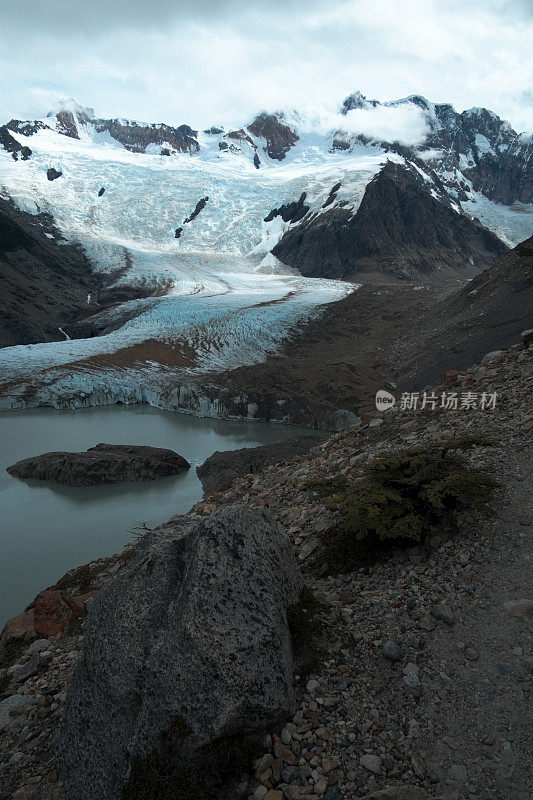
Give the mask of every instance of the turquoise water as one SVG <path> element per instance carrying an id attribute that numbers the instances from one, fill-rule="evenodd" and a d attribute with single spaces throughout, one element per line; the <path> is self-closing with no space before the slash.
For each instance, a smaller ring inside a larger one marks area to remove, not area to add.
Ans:
<path id="1" fill-rule="evenodd" d="M 278 425 L 202 419 L 143 406 L 109 406 L 74 410 L 37 409 L 0 414 L 0 625 L 25 608 L 39 591 L 54 583 L 69 569 L 100 557 L 118 552 L 133 538 L 132 529 L 137 523 L 146 522 L 151 528 L 176 514 L 185 512 L 202 497 L 201 483 L 196 475 L 195 466 L 216 451 L 256 446 L 302 434 L 302 429 Z M 184 456 L 193 466 L 187 473 L 154 481 L 121 484 L 102 487 L 64 487 L 37 480 L 23 481 L 10 476 L 4 469 L 20 459 L 55 450 L 84 450 L 100 442 L 148 445 L 170 448 Z"/>

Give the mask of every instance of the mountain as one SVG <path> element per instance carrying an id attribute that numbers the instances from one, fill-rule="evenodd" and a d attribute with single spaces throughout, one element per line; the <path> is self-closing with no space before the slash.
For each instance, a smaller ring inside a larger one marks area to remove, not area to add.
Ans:
<path id="1" fill-rule="evenodd" d="M 335 278 L 354 278 L 360 273 L 377 272 L 401 279 L 416 280 L 420 278 L 457 272 L 466 275 L 489 265 L 507 249 L 500 239 L 478 223 L 458 211 L 444 194 L 439 197 L 414 168 L 389 161 L 368 184 L 361 203 L 355 214 L 347 208 L 337 207 L 312 216 L 286 232 L 272 252 L 279 260 L 308 276 Z"/>
<path id="2" fill-rule="evenodd" d="M 37 121 L 31 122 L 12 119 L 0 128 L 0 135 L 7 136 L 9 131 L 27 136 L 31 136 L 41 130 L 54 130 L 63 136 L 80 140 L 86 133 L 88 124 L 96 134 L 109 134 L 111 138 L 132 152 L 144 153 L 150 145 L 158 146 L 166 152 L 160 154 L 169 155 L 173 153 L 194 153 L 200 149 L 196 139 L 198 132 L 185 125 L 174 127 L 163 124 L 145 124 L 123 119 L 104 119 L 96 118 L 92 110 L 77 106 L 77 111 L 64 108 L 54 114 L 50 114 L 46 121 Z"/>
<path id="3" fill-rule="evenodd" d="M 394 348 L 394 358 L 400 365 L 401 381 L 403 386 L 420 388 L 441 377 L 445 370 L 466 368 L 489 352 L 508 347 L 519 341 L 521 332 L 533 327 L 533 236 L 506 254 L 494 265 L 477 276 L 457 292 L 449 296 L 414 320 L 413 330 L 399 337 Z"/>
<path id="4" fill-rule="evenodd" d="M 466 280 L 532 233 L 528 141 L 490 112 L 449 112 L 415 97 L 384 104 L 356 95 L 324 122 L 295 112 L 261 113 L 241 127 L 225 130 L 219 124 L 200 131 L 186 124 L 174 125 L 97 117 L 92 110 L 69 102 L 41 120 L 12 120 L 0 128 L 0 188 L 7 202 L 30 219 L 46 213 L 62 254 L 66 246 L 77 247 L 87 260 L 87 281 L 100 283 L 96 302 L 88 308 L 47 278 L 58 309 L 49 312 L 46 329 L 32 330 L 40 289 L 33 296 L 23 248 L 10 261 L 10 280 L 21 284 L 9 290 L 22 298 L 6 328 L 18 332 L 3 344 L 42 342 L 22 351 L 6 346 L 0 353 L 0 371 L 11 400 L 0 387 L 0 401 L 12 408 L 26 402 L 74 405 L 120 401 L 140 401 L 212 415 L 257 416 L 260 404 L 232 389 L 224 403 L 219 402 L 219 380 L 206 392 L 207 377 L 264 363 L 333 302 L 332 315 L 344 320 L 366 308 L 360 301 L 337 303 L 355 291 L 355 284 L 328 278 L 377 275 L 388 282 L 407 281 L 405 300 L 411 308 L 412 281 L 435 285 Z M 349 413 L 360 402 L 350 389 L 355 361 L 342 372 Z M 381 304 L 397 301 L 368 293 L 382 319 L 389 313 Z M 35 279 L 44 281 L 50 259 L 35 263 Z M 373 347 L 369 347 L 364 373 L 375 375 Z M 358 351 L 361 331 L 355 327 L 349 344 Z M 386 136 L 375 127 L 384 114 L 389 121 Z M 415 122 L 414 134 L 401 125 L 406 116 Z M 334 351 L 323 383 L 336 369 Z M 55 341 L 60 326 L 72 340 Z M 358 397 L 369 394 L 363 380 Z M 285 405 L 272 409 L 283 418 Z M 79 285 L 82 302 L 86 278 Z M 494 161 L 491 182 L 487 164 Z"/>
<path id="5" fill-rule="evenodd" d="M 476 193 L 503 205 L 533 202 L 533 170 L 532 163 L 533 141 L 531 134 L 520 134 L 488 108 L 472 108 L 459 113 L 449 104 L 435 104 L 418 95 L 384 103 L 355 92 L 346 98 L 339 109 L 338 127 L 321 133 L 320 150 L 350 154 L 362 146 L 378 147 L 386 152 L 393 152 L 418 162 L 423 170 L 436 173 L 454 199 L 466 202 L 474 202 Z M 96 117 L 93 110 L 71 101 L 43 120 L 33 122 L 12 120 L 2 127 L 4 139 L 11 132 L 29 136 L 47 127 L 71 138 L 83 138 L 87 133 L 106 134 L 133 152 L 152 152 L 166 155 L 182 153 L 195 154 L 214 145 L 222 152 L 244 154 L 257 165 L 265 160 L 284 161 L 299 145 L 305 147 L 309 127 L 307 118 L 295 112 L 260 113 L 248 126 L 227 132 L 220 126 L 212 126 L 201 134 L 185 123 L 177 127 L 161 123 L 143 123 L 122 119 L 105 119 Z M 353 115 L 358 111 L 407 108 L 419 114 L 426 130 L 416 145 L 403 142 L 400 128 L 396 137 L 386 139 L 357 130 L 358 123 L 364 129 L 364 121 Z"/>
<path id="6" fill-rule="evenodd" d="M 2 309 L 0 313 L 0 347 L 30 342 L 54 341 L 65 339 L 59 328 L 87 306 L 87 297 L 95 293 L 98 281 L 92 276 L 90 264 L 81 249 L 67 244 L 53 225 L 50 217 L 44 214 L 32 215 L 19 211 L 9 202 L 0 198 L 0 282 L 2 298 Z"/>
<path id="7" fill-rule="evenodd" d="M 450 104 L 435 104 L 418 95 L 386 103 L 369 100 L 357 92 L 344 101 L 340 112 L 347 117 L 352 110 L 382 107 L 395 108 L 405 105 L 418 108 L 427 126 L 427 132 L 422 142 L 409 150 L 410 157 L 417 158 L 429 169 L 434 169 L 445 185 L 457 198 L 466 200 L 472 191 L 479 192 L 495 202 L 509 205 L 515 202 L 531 203 L 533 199 L 533 140 L 531 134 L 517 134 L 507 122 L 501 119 L 493 112 L 484 108 L 473 108 L 458 114 Z M 388 143 L 389 148 L 399 150 L 396 143 Z M 361 137 L 356 135 L 349 142 L 360 141 Z"/>

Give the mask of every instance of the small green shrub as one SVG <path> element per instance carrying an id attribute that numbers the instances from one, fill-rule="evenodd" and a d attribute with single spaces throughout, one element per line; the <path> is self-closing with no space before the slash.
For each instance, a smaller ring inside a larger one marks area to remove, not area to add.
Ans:
<path id="1" fill-rule="evenodd" d="M 351 570 L 365 561 L 373 559 L 396 546 L 411 546 L 421 542 L 432 529 L 446 524 L 454 527 L 456 511 L 471 509 L 487 510 L 498 483 L 483 472 L 467 465 L 460 454 L 451 451 L 475 446 L 480 440 L 460 438 L 437 447 L 383 454 L 366 467 L 364 478 L 352 487 L 333 480 L 330 487 L 330 505 L 341 513 L 339 523 L 326 531 L 315 564 L 327 563 L 330 570 L 340 572 Z M 314 487 L 323 497 L 328 495 L 327 482 Z"/>

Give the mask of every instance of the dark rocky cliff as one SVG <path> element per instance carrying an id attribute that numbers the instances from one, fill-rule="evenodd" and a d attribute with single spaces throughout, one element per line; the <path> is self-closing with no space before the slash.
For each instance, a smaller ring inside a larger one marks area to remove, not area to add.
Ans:
<path id="1" fill-rule="evenodd" d="M 287 125 L 282 122 L 276 114 L 268 114 L 263 112 L 257 116 L 253 122 L 248 126 L 248 130 L 255 136 L 264 138 L 266 141 L 266 151 L 270 158 L 277 160 L 283 160 L 290 149 L 299 139 L 298 135 Z"/>
<path id="2" fill-rule="evenodd" d="M 392 107 L 408 104 L 416 106 L 425 120 L 428 131 L 424 141 L 417 147 L 408 147 L 397 142 L 379 142 L 383 147 L 413 160 L 422 155 L 421 166 L 433 168 L 444 182 L 447 188 L 453 192 L 461 189 L 461 175 L 471 182 L 473 188 L 495 202 L 509 205 L 515 202 L 533 203 L 533 140 L 531 136 L 518 134 L 508 123 L 486 108 L 472 108 L 459 113 L 449 104 L 433 104 L 423 97 L 416 95 L 388 103 L 383 104 L 376 100 L 369 100 L 358 91 L 346 98 L 341 108 L 341 114 L 346 115 L 352 110 L 369 109 L 382 105 Z M 351 137 L 339 131 L 333 141 L 333 149 L 348 149 L 352 143 Z M 354 137 L 359 142 L 368 143 L 368 137 L 359 135 Z"/>
<path id="3" fill-rule="evenodd" d="M 400 279 L 414 280 L 439 273 L 456 271 L 468 275 L 483 269 L 508 249 L 494 234 L 475 221 L 433 196 L 423 180 L 416 171 L 392 162 L 388 162 L 367 186 L 361 205 L 355 215 L 348 209 L 337 207 L 302 222 L 287 232 L 273 250 L 273 254 L 284 263 L 301 271 L 304 275 L 314 277 L 344 278 L 367 272 L 377 272 Z"/>
<path id="4" fill-rule="evenodd" d="M 196 152 L 200 149 L 196 137 L 198 133 L 187 125 L 181 125 L 177 128 L 162 124 L 144 125 L 134 122 L 126 122 L 118 119 L 108 120 L 98 119 L 93 122 L 98 132 L 108 131 L 112 137 L 123 144 L 126 149 L 136 152 L 144 152 L 149 144 L 161 145 L 168 142 L 177 152 Z"/>
<path id="5" fill-rule="evenodd" d="M 87 306 L 87 295 L 95 291 L 96 279 L 91 272 L 91 266 L 81 250 L 65 243 L 48 215 L 42 214 L 34 216 L 16 209 L 9 201 L 0 199 L 0 293 L 2 297 L 2 310 L 0 314 L 0 347 L 20 344 L 59 340 L 64 338 L 58 328 Z"/>

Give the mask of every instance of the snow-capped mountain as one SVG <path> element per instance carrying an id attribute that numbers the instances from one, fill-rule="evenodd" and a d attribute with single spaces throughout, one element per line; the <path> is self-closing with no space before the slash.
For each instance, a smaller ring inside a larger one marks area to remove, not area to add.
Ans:
<path id="1" fill-rule="evenodd" d="M 96 118 L 92 110 L 70 102 L 40 121 L 12 120 L 0 128 L 0 188 L 22 212 L 50 214 L 59 237 L 81 246 L 95 270 L 107 276 L 114 287 L 139 287 L 139 298 L 104 311 L 94 296 L 88 303 L 86 325 L 79 330 L 62 325 L 57 342 L 1 350 L 0 363 L 5 379 L 13 381 L 47 371 L 49 385 L 61 384 L 60 396 L 79 392 L 82 373 L 86 397 L 110 385 L 109 354 L 132 374 L 129 395 L 139 397 L 138 365 L 141 361 L 146 395 L 151 367 L 158 387 L 165 368 L 176 385 L 176 369 L 189 376 L 255 362 L 276 349 L 296 324 L 314 314 L 320 306 L 353 292 L 354 285 L 321 278 L 332 273 L 300 269 L 305 274 L 322 277 L 305 278 L 280 259 L 284 241 L 302 226 L 333 213 L 349 220 L 357 215 L 371 181 L 391 162 L 417 176 L 417 190 L 431 197 L 464 226 L 470 227 L 474 215 L 509 246 L 531 234 L 531 138 L 521 137 L 489 111 L 475 110 L 457 115 L 450 106 L 433 105 L 417 97 L 386 104 L 352 94 L 332 120 L 319 121 L 296 112 L 258 115 L 250 124 L 227 132 L 217 125 L 201 132 L 188 127 Z M 486 267 L 492 257 L 492 245 L 477 246 L 452 250 L 452 269 L 468 274 Z M 402 143 L 394 136 L 394 120 L 404 118 L 406 108 L 418 131 Z M 387 117 L 390 134 L 387 141 L 368 122 L 367 114 Z M 152 359 L 137 348 L 147 342 L 163 342 L 165 351 Z M 104 377 L 100 366 L 105 355 L 107 372 Z M 358 132 L 359 120 L 364 119 L 364 132 Z M 426 251 L 434 270 L 434 254 Z M 128 383 L 121 373 L 120 387 Z"/>

